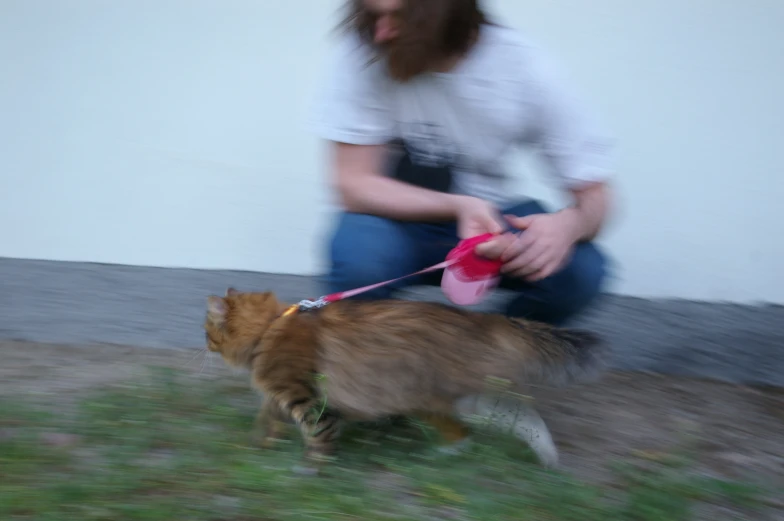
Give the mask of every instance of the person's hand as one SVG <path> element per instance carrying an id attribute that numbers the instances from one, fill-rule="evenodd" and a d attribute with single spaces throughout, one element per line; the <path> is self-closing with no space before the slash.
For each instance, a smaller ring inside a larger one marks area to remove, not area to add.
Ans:
<path id="1" fill-rule="evenodd" d="M 569 210 L 551 214 L 536 214 L 524 217 L 506 216 L 507 220 L 517 229 L 525 231 L 521 234 L 506 233 L 477 246 L 476 253 L 492 259 L 501 259 L 504 263 L 501 272 L 507 275 L 533 282 L 544 279 L 562 269 L 570 259 L 574 246 L 578 239 L 578 225 L 574 215 Z"/>
<path id="2" fill-rule="evenodd" d="M 464 196 L 458 196 L 455 213 L 456 215 L 459 239 L 464 239 L 487 233 L 499 234 L 505 229 L 504 221 L 498 209 L 492 204 L 479 198 Z"/>

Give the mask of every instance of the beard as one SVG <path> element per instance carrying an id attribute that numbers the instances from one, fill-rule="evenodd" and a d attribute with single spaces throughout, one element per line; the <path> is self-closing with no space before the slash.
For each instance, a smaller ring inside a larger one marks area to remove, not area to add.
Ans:
<path id="1" fill-rule="evenodd" d="M 380 55 L 385 61 L 389 75 L 395 80 L 401 82 L 406 82 L 418 75 L 430 71 L 443 59 L 443 55 L 437 48 L 438 46 L 419 38 L 412 41 L 403 38 L 399 38 L 380 46 Z"/>

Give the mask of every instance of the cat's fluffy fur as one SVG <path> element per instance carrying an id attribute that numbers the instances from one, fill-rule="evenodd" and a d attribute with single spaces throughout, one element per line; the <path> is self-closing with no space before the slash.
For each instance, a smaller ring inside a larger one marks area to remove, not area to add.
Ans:
<path id="1" fill-rule="evenodd" d="M 582 380 L 596 373 L 602 357 L 599 340 L 593 334 L 492 314 L 474 312 L 434 303 L 405 301 L 338 301 L 318 310 L 282 314 L 288 308 L 272 292 L 242 293 L 230 289 L 224 297 L 209 296 L 205 324 L 208 349 L 220 353 L 228 364 L 251 369 L 253 382 L 263 393 L 264 404 L 259 418 L 263 424 L 289 417 L 300 426 L 306 442 L 306 457 L 316 458 L 332 453 L 342 420 L 370 420 L 395 415 L 416 416 L 434 425 L 449 441 L 459 441 L 467 435 L 467 429 L 455 419 L 466 406 L 466 400 L 487 395 L 489 380 L 507 382 L 509 391 L 519 391 L 529 384 L 563 384 Z"/>

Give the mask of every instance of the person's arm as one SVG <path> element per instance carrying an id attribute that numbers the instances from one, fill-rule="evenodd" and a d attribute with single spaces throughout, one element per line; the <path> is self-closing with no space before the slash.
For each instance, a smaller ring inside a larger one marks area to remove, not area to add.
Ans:
<path id="1" fill-rule="evenodd" d="M 503 220 L 495 206 L 481 199 L 464 195 L 442 193 L 407 184 L 380 174 L 385 150 L 383 145 L 355 145 L 333 142 L 334 153 L 332 178 L 344 209 L 351 212 L 364 213 L 404 221 L 457 221 L 457 230 L 459 238 L 466 238 L 486 233 L 501 233 L 504 228 Z"/>
<path id="2" fill-rule="evenodd" d="M 585 105 L 570 89 L 569 81 L 556 64 L 540 49 L 531 47 L 528 58 L 529 73 L 536 97 L 536 116 L 533 135 L 535 144 L 539 146 L 543 160 L 551 175 L 572 199 L 573 203 L 562 211 L 570 217 L 568 221 L 574 226 L 574 236 L 577 242 L 591 240 L 599 234 L 608 218 L 613 194 L 610 185 L 614 170 L 614 140 L 601 127 Z"/>
<path id="3" fill-rule="evenodd" d="M 357 145 L 345 143 L 332 142 L 332 179 L 344 209 L 351 212 L 372 214 L 397 220 L 412 221 L 440 221 L 456 219 L 461 196 L 438 192 L 407 184 L 381 174 L 386 152 L 385 145 Z"/>
<path id="4" fill-rule="evenodd" d="M 348 37 L 339 46 L 311 116 L 311 126 L 321 138 L 328 142 L 330 155 L 329 161 L 330 181 L 345 211 L 370 214 L 397 220 L 420 221 L 458 221 L 458 234 L 463 237 L 489 232 L 498 232 L 502 229 L 501 216 L 493 206 L 482 200 L 462 195 L 447 194 L 410 185 L 384 175 L 386 144 L 396 138 L 395 120 L 385 84 L 377 69 L 379 62 L 369 65 L 367 50 L 352 37 Z"/>
<path id="5" fill-rule="evenodd" d="M 573 200 L 572 204 L 559 212 L 535 214 L 522 217 L 507 216 L 509 222 L 515 229 L 524 230 L 522 234 L 505 234 L 476 248 L 479 254 L 503 260 L 502 273 L 534 282 L 548 277 L 563 267 L 576 243 L 591 240 L 598 235 L 607 219 L 611 200 L 609 182 L 612 172 L 612 141 L 588 115 L 587 111 L 566 86 L 566 82 L 539 48 L 529 47 L 526 51 L 524 73 L 534 112 L 528 135 L 531 143 L 538 146 L 550 174 Z"/>
<path id="6" fill-rule="evenodd" d="M 311 115 L 311 125 L 318 135 L 328 143 L 328 156 L 329 181 L 344 209 L 351 212 L 371 214 L 399 220 L 449 220 L 457 218 L 459 197 L 429 190 L 404 183 L 383 175 L 388 143 L 395 138 L 396 130 L 386 83 L 378 62 L 369 65 L 370 51 L 353 35 L 347 35 L 337 46 L 334 58 L 330 62 L 327 75 L 321 83 L 314 110 Z"/>
<path id="7" fill-rule="evenodd" d="M 503 220 L 494 205 L 476 197 L 438 192 L 411 185 L 380 174 L 385 150 L 383 145 L 355 145 L 333 142 L 334 152 L 332 178 L 344 209 L 351 212 L 369 214 L 404 221 L 457 221 L 457 230 L 459 238 L 467 238 L 486 233 L 501 233 L 504 228 Z"/>
<path id="8" fill-rule="evenodd" d="M 591 241 L 599 234 L 608 216 L 611 200 L 611 188 L 607 182 L 595 182 L 584 187 L 571 189 L 570 191 L 575 202 L 560 212 L 569 215 L 572 224 L 575 242 Z"/>

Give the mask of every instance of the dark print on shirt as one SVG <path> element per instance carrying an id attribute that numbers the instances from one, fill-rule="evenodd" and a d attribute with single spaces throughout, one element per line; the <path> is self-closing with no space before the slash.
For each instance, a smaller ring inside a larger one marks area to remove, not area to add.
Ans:
<path id="1" fill-rule="evenodd" d="M 402 154 L 394 170 L 394 177 L 401 181 L 425 188 L 441 192 L 450 192 L 453 186 L 453 169 L 461 155 L 454 143 L 445 136 L 438 125 L 431 123 L 418 122 L 404 124 L 402 137 L 398 142 L 402 149 Z"/>
<path id="2" fill-rule="evenodd" d="M 402 140 L 405 150 L 411 157 L 413 163 L 423 167 L 448 167 L 455 166 L 456 160 L 460 155 L 458 148 L 444 133 L 440 125 L 428 122 L 412 122 L 403 124 Z"/>

